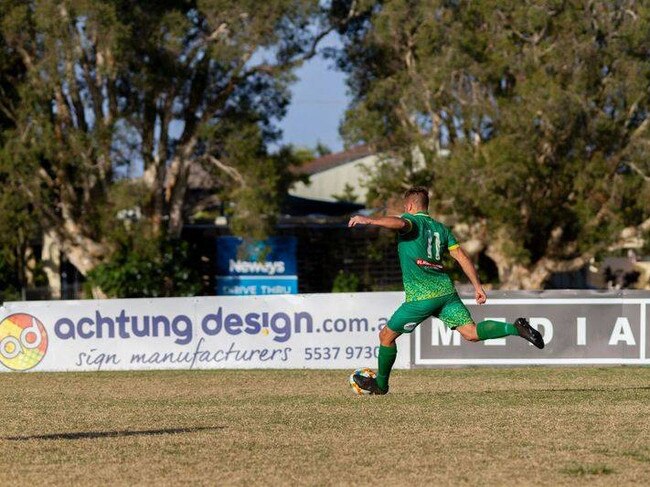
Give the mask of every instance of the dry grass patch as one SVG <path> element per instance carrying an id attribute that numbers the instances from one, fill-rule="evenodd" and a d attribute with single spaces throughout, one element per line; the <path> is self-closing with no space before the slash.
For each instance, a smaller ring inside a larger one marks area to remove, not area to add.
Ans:
<path id="1" fill-rule="evenodd" d="M 210 371 L 50 374 L 0 374 L 3 400 L 0 416 L 0 469 L 12 473 L 11 485 L 43 484 L 70 485 L 188 483 L 198 485 L 370 485 L 380 480 L 395 485 L 613 485 L 643 485 L 650 476 L 650 368 L 615 367 L 607 368 L 520 368 L 395 371 L 389 396 L 355 398 L 348 389 L 346 371 Z"/>

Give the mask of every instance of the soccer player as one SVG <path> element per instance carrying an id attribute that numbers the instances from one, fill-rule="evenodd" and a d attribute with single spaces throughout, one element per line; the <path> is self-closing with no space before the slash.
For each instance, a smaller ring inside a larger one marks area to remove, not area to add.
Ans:
<path id="1" fill-rule="evenodd" d="M 350 219 L 348 226 L 373 225 L 398 231 L 398 252 L 406 298 L 405 302 L 397 309 L 379 335 L 380 342 L 377 379 L 355 376 L 354 379 L 361 388 L 373 394 L 386 394 L 389 389 L 389 376 L 397 355 L 396 340 L 402 333 L 410 333 L 423 321 L 429 317 L 434 316 L 442 320 L 447 327 L 460 333 L 465 340 L 478 341 L 513 335 L 519 336 L 541 349 L 545 346 L 541 334 L 530 325 L 526 318 L 518 318 L 514 323 L 486 320 L 475 324 L 468 310 L 459 297 L 451 279 L 445 272 L 442 262 L 445 250 L 458 262 L 474 288 L 477 305 L 485 303 L 487 298 L 473 264 L 447 227 L 434 219 L 428 213 L 429 200 L 427 188 L 414 186 L 404 194 L 404 213 L 399 217 L 375 217 L 355 216 Z"/>

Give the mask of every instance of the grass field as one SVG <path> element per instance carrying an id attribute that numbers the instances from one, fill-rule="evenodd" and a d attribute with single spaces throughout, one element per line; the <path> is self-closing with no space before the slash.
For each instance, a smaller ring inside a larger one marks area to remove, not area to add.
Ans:
<path id="1" fill-rule="evenodd" d="M 222 371 L 44 374 L 1 374 L 0 459 L 2 485 L 188 484 L 205 485 L 295 484 L 308 485 L 541 485 L 576 484 L 603 485 L 648 485 L 650 481 L 650 368 L 616 367 L 608 368 L 569 368 L 461 369 L 394 372 L 391 395 L 355 398 L 347 387 L 345 371 Z"/>

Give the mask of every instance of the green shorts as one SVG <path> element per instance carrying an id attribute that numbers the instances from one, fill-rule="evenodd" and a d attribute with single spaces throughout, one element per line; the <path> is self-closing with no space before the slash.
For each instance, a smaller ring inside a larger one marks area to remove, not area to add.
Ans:
<path id="1" fill-rule="evenodd" d="M 433 316 L 442 320 L 446 326 L 453 330 L 459 326 L 474 323 L 467 308 L 462 302 L 457 293 L 453 293 L 447 295 L 435 298 L 415 301 L 405 302 L 397 309 L 388 322 L 387 326 L 392 330 L 399 333 L 410 333 L 423 321 L 429 317 Z"/>

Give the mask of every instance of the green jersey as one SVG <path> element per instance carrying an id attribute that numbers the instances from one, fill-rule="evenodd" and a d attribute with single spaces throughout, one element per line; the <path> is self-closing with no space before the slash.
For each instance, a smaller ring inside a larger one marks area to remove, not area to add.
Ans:
<path id="1" fill-rule="evenodd" d="M 454 236 L 446 226 L 430 217 L 427 213 L 419 212 L 415 214 L 406 213 L 400 216 L 410 225 L 405 231 L 400 233 L 398 237 L 398 251 L 403 278 L 404 287 L 407 301 L 416 301 L 434 298 L 447 295 L 456 292 L 453 283 L 448 275 L 444 271 L 442 260 L 446 250 L 453 250 L 459 246 Z"/>

